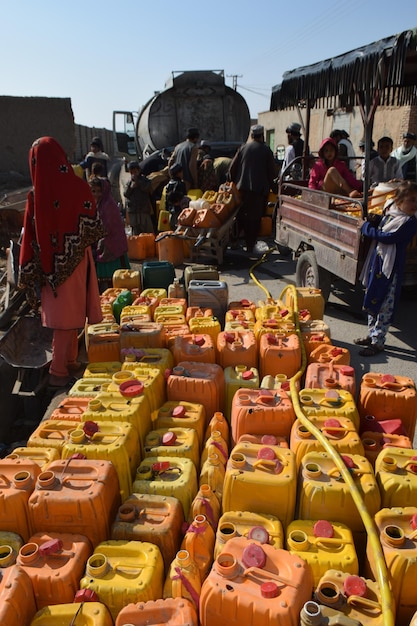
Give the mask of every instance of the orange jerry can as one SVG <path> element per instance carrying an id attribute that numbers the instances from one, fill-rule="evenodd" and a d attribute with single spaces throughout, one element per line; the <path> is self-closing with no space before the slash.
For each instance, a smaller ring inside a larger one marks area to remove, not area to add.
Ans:
<path id="1" fill-rule="evenodd" d="M 282 549 L 284 546 L 284 533 L 280 520 L 275 516 L 263 513 L 256 513 L 248 511 L 228 511 L 222 515 L 219 521 L 214 552 L 214 559 L 225 549 L 225 544 L 231 539 L 235 537 L 246 537 L 247 539 L 254 540 L 262 544 L 268 544 L 277 549 Z"/>
<path id="2" fill-rule="evenodd" d="M 401 448 L 412 449 L 412 442 L 407 436 L 380 432 L 366 431 L 361 434 L 361 439 L 364 449 L 364 454 L 374 468 L 376 459 L 382 450 L 388 447 L 397 447 Z"/>
<path id="3" fill-rule="evenodd" d="M 165 348 L 165 339 L 164 328 L 162 324 L 155 322 L 130 322 L 132 323 L 122 325 L 120 333 L 120 345 L 121 349 L 126 348 Z"/>
<path id="4" fill-rule="evenodd" d="M 170 347 L 171 352 L 172 352 L 175 365 L 182 361 L 189 360 L 197 362 L 216 363 L 216 358 L 215 345 L 211 336 L 207 334 L 186 334 L 174 337 Z"/>
<path id="5" fill-rule="evenodd" d="M 328 569 L 338 569 L 351 574 L 358 575 L 359 571 L 359 565 L 352 533 L 349 527 L 341 523 L 323 519 L 319 520 L 295 520 L 288 526 L 286 534 L 286 548 L 291 554 L 296 554 L 305 560 L 312 567 L 314 588 L 318 585 L 319 581 Z"/>
<path id="6" fill-rule="evenodd" d="M 321 431 L 321 432 L 340 454 L 356 454 L 364 456 L 364 448 L 358 433 L 350 419 L 344 417 L 332 418 L 325 416 L 310 416 L 310 422 Z M 302 423 L 296 420 L 293 425 L 290 436 L 290 448 L 295 454 L 297 465 L 299 468 L 305 454 L 314 451 L 322 451 L 323 448 L 319 442 Z"/>
<path id="7" fill-rule="evenodd" d="M 141 260 L 155 257 L 156 255 L 155 235 L 152 233 L 141 233 L 138 235 L 132 235 L 127 237 L 128 249 L 128 256 L 130 260 Z"/>
<path id="8" fill-rule="evenodd" d="M 378 484 L 381 496 L 381 507 L 404 507 L 415 501 L 417 494 L 417 450 L 391 447 L 387 447 L 380 452 L 376 459 L 375 464 L 375 474 Z"/>
<path id="9" fill-rule="evenodd" d="M 348 417 L 353 423 L 356 429 L 359 430 L 359 416 L 353 396 L 349 392 L 342 389 L 302 389 L 299 394 L 299 399 L 302 411 L 309 417 L 313 415 L 318 416 L 339 417 Z"/>
<path id="10" fill-rule="evenodd" d="M 320 605 L 338 610 L 342 613 L 333 618 L 335 624 L 360 624 L 364 626 L 383 626 L 385 621 L 380 600 L 381 594 L 378 584 L 372 580 L 330 568 L 321 578 L 314 593 L 314 598 Z M 346 623 L 346 617 L 351 619 Z"/>
<path id="11" fill-rule="evenodd" d="M 86 342 L 87 354 L 89 363 L 95 362 L 116 361 L 120 361 L 120 326 L 115 323 L 101 323 L 87 326 L 86 333 Z"/>
<path id="12" fill-rule="evenodd" d="M 100 626 L 113 626 L 114 623 L 110 613 L 105 605 L 99 602 L 86 601 L 81 603 L 79 601 L 70 603 L 48 606 L 38 611 L 33 619 L 30 623 L 30 626 L 56 626 L 60 624 L 71 624 L 71 620 L 74 625 L 79 624 L 79 626 L 89 625 Z"/>
<path id="13" fill-rule="evenodd" d="M 323 320 L 324 312 L 325 302 L 320 289 L 309 287 L 296 287 L 296 297 L 298 308 L 298 310 L 307 309 L 310 311 L 312 319 L 317 320 Z M 295 309 L 295 299 L 292 290 L 286 289 L 284 302 L 287 307 Z"/>
<path id="14" fill-rule="evenodd" d="M 258 348 L 253 331 L 249 330 L 237 331 L 221 331 L 217 337 L 217 361 L 223 368 L 244 365 L 249 369 L 258 367 Z"/>
<path id="15" fill-rule="evenodd" d="M 251 511 L 258 513 L 268 513 L 279 518 L 285 528 L 294 518 L 294 514 L 296 495 L 297 473 L 293 451 L 276 446 L 266 446 L 247 443 L 240 443 L 233 448 L 226 468 L 222 506 L 223 512 L 234 510 Z"/>
<path id="16" fill-rule="evenodd" d="M 36 606 L 34 594 L 31 581 L 25 571 L 18 567 L 8 567 L 2 570 L 2 574 L 0 580 L 0 623 L 5 626 L 17 626 L 30 624 L 30 621 L 36 612 Z"/>
<path id="17" fill-rule="evenodd" d="M 378 530 L 382 548 L 389 573 L 389 580 L 396 606 L 396 624 L 409 624 L 414 614 L 417 610 L 417 599 L 415 591 L 415 585 L 417 577 L 417 507 L 395 508 L 385 508 L 375 514 L 375 522 Z M 367 566 L 370 571 L 368 575 L 375 577 L 377 570 L 374 553 L 368 540 L 367 549 Z"/>
<path id="18" fill-rule="evenodd" d="M 225 466 L 221 459 L 219 454 L 215 453 L 210 455 L 202 465 L 199 478 L 199 485 L 200 489 L 204 485 L 208 485 L 218 499 L 221 505 L 223 496 L 225 473 Z"/>
<path id="19" fill-rule="evenodd" d="M 152 456 L 170 457 L 172 456 L 189 458 L 198 469 L 200 460 L 200 446 L 196 431 L 191 428 L 172 427 L 172 428 L 155 429 L 149 432 L 145 438 L 144 447 L 144 458 Z"/>
<path id="20" fill-rule="evenodd" d="M 213 310 L 210 308 L 202 308 L 198 306 L 188 306 L 185 315 L 187 324 L 192 318 L 196 318 L 205 317 L 212 318 L 213 314 Z"/>
<path id="21" fill-rule="evenodd" d="M 86 564 L 84 577 L 80 581 L 80 588 L 95 592 L 101 602 L 107 606 L 114 620 L 122 609 L 129 603 L 152 600 L 156 600 L 162 596 L 163 582 L 163 560 L 159 548 L 155 545 L 147 542 L 109 540 L 100 543 L 88 560 Z"/>
<path id="22" fill-rule="evenodd" d="M 308 365 L 306 371 L 304 388 L 311 388 L 336 389 L 344 389 L 349 391 L 355 398 L 356 394 L 355 373 L 354 368 L 349 365 L 334 364 L 333 361 L 329 363 L 312 362 Z"/>
<path id="23" fill-rule="evenodd" d="M 259 367 L 261 379 L 267 375 L 285 374 L 289 378 L 295 375 L 301 368 L 301 348 L 299 336 L 295 333 L 287 335 L 267 333 L 261 335 L 259 342 Z"/>
<path id="24" fill-rule="evenodd" d="M 212 564 L 213 558 L 215 539 L 215 532 L 204 514 L 197 514 L 191 523 L 188 527 L 183 539 L 181 546 L 181 550 L 186 550 L 197 565 L 200 575 L 201 582 L 205 579 Z"/>
<path id="25" fill-rule="evenodd" d="M 85 564 L 92 551 L 92 547 L 88 539 L 84 535 L 50 532 L 52 533 L 38 533 L 32 536 L 26 544 L 20 549 L 16 563 L 28 574 L 33 586 L 37 610 L 49 605 L 68 603 L 72 602 L 79 587 L 79 582 L 84 572 Z"/>
<path id="26" fill-rule="evenodd" d="M 33 532 L 33 527 L 30 518 L 28 500 L 35 487 L 35 483 L 38 476 L 41 472 L 39 465 L 33 460 L 17 458 L 18 459 L 0 459 L 0 477 L 1 497 L 0 520 L 0 531 L 10 531 L 11 529 L 22 537 L 26 542 Z"/>
<path id="27" fill-rule="evenodd" d="M 248 310 L 252 311 L 254 317 L 255 317 L 256 303 L 247 299 L 242 299 L 238 301 L 233 301 L 229 302 L 228 307 L 229 311 L 233 310 L 237 310 L 239 311 L 244 310 Z"/>
<path id="28" fill-rule="evenodd" d="M 224 368 L 225 389 L 226 397 L 224 415 L 230 424 L 233 397 L 238 389 L 242 388 L 259 389 L 260 383 L 259 374 L 257 368 L 247 368 L 246 365 L 238 365 Z"/>
<path id="29" fill-rule="evenodd" d="M 129 604 L 120 611 L 116 619 L 115 626 L 140 626 L 147 623 L 156 626 L 199 626 L 196 609 L 191 602 L 184 598 L 178 597 L 172 598 L 160 599 L 143 603 Z"/>
<path id="30" fill-rule="evenodd" d="M 287 624 L 295 625 L 299 623 L 299 614 L 304 603 L 311 598 L 311 592 L 313 584 L 310 567 L 298 556 L 289 554 L 287 551 L 241 537 L 230 539 L 215 561 L 211 571 L 202 585 L 200 603 L 200 626 L 239 626 L 246 624 L 269 626 L 283 626 Z"/>
<path id="31" fill-rule="evenodd" d="M 225 385 L 223 368 L 217 364 L 192 362 L 193 361 L 183 361 L 173 368 L 173 369 L 167 380 L 167 392 L 168 400 L 181 400 L 186 399 L 190 402 L 202 403 L 205 407 L 207 424 L 215 412 L 224 410 L 225 396 Z"/>
<path id="32" fill-rule="evenodd" d="M 220 510 L 221 508 L 220 503 L 216 495 L 209 485 L 205 484 L 201 484 L 198 492 L 191 505 L 188 520 L 191 523 L 197 515 L 204 515 L 214 530 L 217 530 L 217 525 L 220 515 Z"/>
<path id="33" fill-rule="evenodd" d="M 251 309 L 250 307 L 244 308 L 230 308 L 230 304 L 229 307 L 225 314 L 225 322 L 239 321 L 254 322 L 255 320 L 255 309 Z"/>
<path id="34" fill-rule="evenodd" d="M 238 389 L 233 398 L 231 416 L 231 439 L 233 445 L 244 434 L 283 436 L 289 440 L 291 428 L 295 420 L 294 408 L 288 393 L 282 390 L 250 389 Z"/>
<path id="35" fill-rule="evenodd" d="M 110 461 L 66 459 L 52 462 L 46 471 L 42 472 L 38 477 L 35 489 L 29 499 L 29 512 L 34 532 L 59 532 L 64 528 L 69 533 L 85 535 L 94 546 L 109 536 L 111 524 L 120 505 L 119 485 L 116 470 Z"/>
<path id="36" fill-rule="evenodd" d="M 316 520 L 321 519 L 324 510 L 330 520 L 347 525 L 355 533 L 364 531 L 363 523 L 352 497 L 349 487 L 344 481 L 332 458 L 325 452 L 308 452 L 301 461 L 298 484 L 298 494 L 297 519 Z M 346 465 L 362 496 L 370 515 L 372 516 L 380 509 L 381 497 L 371 464 L 365 457 L 358 455 L 343 454 L 342 458 Z"/>
<path id="37" fill-rule="evenodd" d="M 228 443 L 224 439 L 221 432 L 215 430 L 211 432 L 210 437 L 206 440 L 205 445 L 202 451 L 201 458 L 201 465 L 203 465 L 207 458 L 212 454 L 218 454 L 222 462 L 226 465 L 228 458 Z"/>
<path id="38" fill-rule="evenodd" d="M 89 403 L 92 398 L 86 397 L 65 397 L 60 402 L 57 408 L 52 411 L 50 418 L 53 421 L 61 421 L 59 420 L 68 421 L 81 422 L 82 414 L 88 409 Z"/>
<path id="39" fill-rule="evenodd" d="M 179 401 L 171 400 L 166 402 L 157 410 L 152 413 L 152 424 L 154 429 L 165 428 L 169 429 L 174 427 L 183 428 L 191 428 L 195 430 L 199 441 L 200 449 L 203 443 L 204 435 L 206 424 L 206 414 L 203 404 L 188 402 L 184 400 Z"/>
<path id="40" fill-rule="evenodd" d="M 315 348 L 308 354 L 308 363 L 316 362 L 321 363 L 332 363 L 342 365 L 350 365 L 350 353 L 348 349 L 330 344 L 323 343 Z"/>
<path id="41" fill-rule="evenodd" d="M 296 327 L 294 322 L 286 320 L 279 320 L 272 318 L 274 319 L 258 319 L 255 323 L 253 330 L 258 343 L 261 336 L 266 333 L 283 335 L 291 334 L 296 331 Z"/>
<path id="42" fill-rule="evenodd" d="M 229 424 L 226 419 L 222 412 L 215 412 L 206 429 L 204 440 L 204 444 L 206 442 L 214 431 L 219 431 L 224 440 L 228 447 L 230 439 Z"/>
<path id="43" fill-rule="evenodd" d="M 173 231 L 166 231 L 156 242 L 158 257 L 159 261 L 166 261 L 172 263 L 172 265 L 176 267 L 182 265 L 184 262 L 184 256 L 183 239 L 173 236 Z"/>
<path id="44" fill-rule="evenodd" d="M 181 504 L 177 498 L 166 496 L 132 493 L 120 507 L 111 528 L 111 539 L 118 540 L 132 540 L 153 543 L 159 547 L 165 564 L 165 572 L 167 573 L 170 564 L 179 548 L 182 539 L 184 519 L 183 510 Z"/>
<path id="45" fill-rule="evenodd" d="M 42 472 L 46 468 L 49 463 L 60 458 L 59 451 L 54 448 L 34 447 L 22 447 L 13 448 L 13 452 L 5 457 L 8 459 L 27 459 L 38 464 Z"/>
<path id="46" fill-rule="evenodd" d="M 372 372 L 363 376 L 360 387 L 358 402 L 358 408 L 360 416 L 371 415 L 375 417 L 378 421 L 400 418 L 402 422 L 407 435 L 412 440 L 414 439 L 416 418 L 417 416 L 417 400 L 416 387 L 414 381 L 410 378 L 403 376 L 395 376 L 388 374 L 380 374 Z"/>
<path id="47" fill-rule="evenodd" d="M 309 360 L 311 354 L 314 350 L 323 345 L 331 345 L 331 340 L 329 335 L 325 332 L 312 332 L 309 330 L 305 331 L 301 331 L 301 337 L 304 344 L 307 359 Z"/>
<path id="48" fill-rule="evenodd" d="M 201 579 L 199 570 L 197 564 L 191 557 L 187 550 L 181 549 L 176 555 L 170 566 L 169 571 L 164 584 L 163 595 L 163 599 L 174 598 L 182 598 L 190 601 L 196 610 L 199 611 L 199 606 L 201 587 Z"/>

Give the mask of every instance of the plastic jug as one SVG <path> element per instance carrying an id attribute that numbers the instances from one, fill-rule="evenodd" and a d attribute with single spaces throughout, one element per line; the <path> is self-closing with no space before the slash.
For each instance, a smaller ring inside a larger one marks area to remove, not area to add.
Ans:
<path id="1" fill-rule="evenodd" d="M 250 330 L 235 331 L 223 331 L 218 334 L 217 339 L 217 361 L 223 368 L 244 365 L 249 369 L 258 367 L 258 348 L 254 333 Z"/>
<path id="2" fill-rule="evenodd" d="M 316 362 L 323 363 L 332 363 L 342 365 L 350 365 L 350 353 L 348 349 L 341 347 L 325 343 L 321 343 L 310 352 L 308 356 L 308 363 Z"/>
<path id="3" fill-rule="evenodd" d="M 141 283 L 140 274 L 137 270 L 129 269 L 118 269 L 113 272 L 112 281 L 113 287 L 117 288 L 121 288 L 127 290 L 131 290 L 132 288 L 141 289 Z"/>
<path id="4" fill-rule="evenodd" d="M 189 600 L 198 612 L 199 607 L 201 584 L 200 573 L 197 565 L 186 550 L 180 549 L 170 567 L 168 575 L 165 581 L 163 592 L 163 598 L 183 598 Z"/>
<path id="5" fill-rule="evenodd" d="M 188 521 L 191 523 L 197 515 L 204 515 L 214 530 L 216 530 L 221 510 L 220 502 L 210 486 L 206 484 L 201 484 L 198 492 L 191 505 Z"/>
<path id="6" fill-rule="evenodd" d="M 184 400 L 178 401 L 171 400 L 166 402 L 157 410 L 152 413 L 152 422 L 154 428 L 169 428 L 173 427 L 188 428 L 192 428 L 196 431 L 199 442 L 200 448 L 202 444 L 206 425 L 206 414 L 203 404 L 188 402 Z"/>
<path id="7" fill-rule="evenodd" d="M 121 328 L 120 337 L 120 345 L 121 349 L 136 348 L 165 348 L 165 337 L 163 323 L 153 322 L 142 322 L 138 321 L 123 325 Z"/>
<path id="8" fill-rule="evenodd" d="M 16 533 L 5 531 L 0 531 L 0 568 L 4 568 L 9 567 L 15 564 L 18 553 L 20 549 L 24 543 L 22 538 Z"/>
<path id="9" fill-rule="evenodd" d="M 201 582 L 205 579 L 212 564 L 215 540 L 215 532 L 204 514 L 197 514 L 187 530 L 181 545 L 181 550 L 186 550 L 197 565 L 200 575 Z"/>
<path id="10" fill-rule="evenodd" d="M 210 455 L 214 454 L 218 454 L 219 458 L 224 465 L 226 465 L 228 458 L 228 445 L 222 436 L 221 431 L 214 430 L 206 442 L 201 455 L 201 465 L 203 465 L 206 460 Z"/>
<path id="11" fill-rule="evenodd" d="M 191 602 L 184 598 L 178 597 L 172 598 L 160 599 L 143 603 L 130 604 L 122 609 L 116 619 L 115 626 L 140 626 L 144 623 L 160 626 L 166 625 L 171 626 L 198 626 L 197 611 Z"/>
<path id="12" fill-rule="evenodd" d="M 35 481 L 41 471 L 39 465 L 32 460 L 16 458 L 14 459 L 0 459 L 0 485 L 2 496 L 2 505 L 0 509 L 0 531 L 9 531 L 12 529 L 26 541 L 33 532 L 33 527 L 30 518 L 28 500 L 35 487 Z"/>
<path id="13" fill-rule="evenodd" d="M 27 459 L 33 461 L 39 465 L 42 472 L 47 466 L 52 461 L 60 458 L 59 452 L 55 448 L 33 447 L 18 447 L 13 449 L 13 452 L 5 457 L 9 459 Z"/>
<path id="14" fill-rule="evenodd" d="M 349 392 L 342 389 L 302 389 L 299 394 L 299 398 L 302 410 L 309 417 L 313 415 L 318 416 L 338 417 L 343 416 L 349 418 L 353 423 L 356 429 L 359 430 L 359 416 L 353 396 Z"/>
<path id="15" fill-rule="evenodd" d="M 284 549 L 284 533 L 282 525 L 279 519 L 272 515 L 264 513 L 256 513 L 249 511 L 228 511 L 221 516 L 217 529 L 214 555 L 215 559 L 224 549 L 225 544 L 234 537 L 240 536 L 257 541 L 262 544 L 266 543 L 277 549 Z"/>
<path id="16" fill-rule="evenodd" d="M 215 345 L 213 342 L 212 337 L 208 334 L 183 334 L 185 335 L 175 337 L 172 342 L 170 348 L 173 355 L 175 366 L 182 361 L 191 360 L 197 362 L 216 363 L 216 356 Z"/>
<path id="17" fill-rule="evenodd" d="M 221 435 L 228 447 L 229 443 L 229 425 L 223 413 L 219 411 L 215 412 L 207 427 L 205 434 L 205 443 L 214 431 L 218 431 Z"/>
<path id="18" fill-rule="evenodd" d="M 200 488 L 204 484 L 208 485 L 221 503 L 223 496 L 225 473 L 225 466 L 217 453 L 215 454 L 211 454 L 203 464 L 201 468 L 199 480 L 199 484 Z"/>
<path id="19" fill-rule="evenodd" d="M 305 382 L 304 386 L 308 388 L 345 389 L 351 393 L 354 398 L 356 395 L 355 372 L 351 366 L 335 364 L 331 361 L 328 363 L 313 362 L 308 365 L 305 376 Z"/>
<path id="20" fill-rule="evenodd" d="M 158 429 L 150 431 L 145 438 L 144 449 L 144 457 L 156 456 L 177 457 L 181 457 L 190 459 L 198 469 L 199 468 L 200 456 L 200 450 L 199 443 L 196 431 L 191 428 L 184 428 L 174 427 L 172 428 Z"/>
<path id="21" fill-rule="evenodd" d="M 265 333 L 261 335 L 259 342 L 259 367 L 261 379 L 267 375 L 285 374 L 289 378 L 295 375 L 299 370 L 301 366 L 301 348 L 299 336 L 296 334 L 285 335 L 269 333 Z"/>
<path id="22" fill-rule="evenodd" d="M 225 405 L 225 416 L 230 424 L 233 397 L 238 389 L 243 388 L 258 389 L 260 385 L 260 380 L 257 368 L 247 368 L 244 364 L 231 367 L 227 367 L 224 369 L 225 389 L 226 396 Z"/>
<path id="23" fill-rule="evenodd" d="M 29 624 L 31 619 L 36 611 L 36 605 L 31 582 L 25 571 L 17 567 L 8 567 L 2 570 L 2 575 L 0 581 L 0 623 L 6 625 L 23 625 Z"/>
<path id="24" fill-rule="evenodd" d="M 133 297 L 130 290 L 126 289 L 118 295 L 113 303 L 113 313 L 115 317 L 117 324 L 120 320 L 120 316 L 122 309 L 126 306 L 131 305 L 133 301 Z"/>
<path id="25" fill-rule="evenodd" d="M 381 495 L 381 507 L 405 507 L 415 500 L 417 493 L 417 450 L 391 447 L 387 447 L 381 451 L 375 462 L 375 474 Z"/>
<path id="26" fill-rule="evenodd" d="M 296 295 L 298 310 L 307 309 L 310 311 L 312 319 L 317 320 L 323 320 L 324 312 L 325 302 L 320 289 L 309 287 L 296 287 Z M 292 290 L 286 290 L 284 302 L 287 307 L 294 308 L 294 296 Z"/>
<path id="27" fill-rule="evenodd" d="M 364 449 L 364 453 L 367 459 L 371 462 L 372 466 L 375 466 L 376 459 L 381 451 L 388 447 L 397 447 L 409 449 L 412 449 L 412 442 L 408 437 L 401 435 L 368 431 L 362 432 L 361 439 Z"/>
<path id="28" fill-rule="evenodd" d="M 57 626 L 60 624 L 71 624 L 71 621 L 78 626 L 88 626 L 92 625 L 97 626 L 113 626 L 114 623 L 110 613 L 105 605 L 99 602 L 85 602 L 81 604 L 73 602 L 68 604 L 61 604 L 45 607 L 38 612 L 30 623 L 30 626 Z"/>

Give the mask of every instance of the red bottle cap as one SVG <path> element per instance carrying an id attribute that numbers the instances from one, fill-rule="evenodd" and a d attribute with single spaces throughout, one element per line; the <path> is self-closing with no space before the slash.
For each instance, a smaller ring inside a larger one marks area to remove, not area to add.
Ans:
<path id="1" fill-rule="evenodd" d="M 177 439 L 177 437 L 175 433 L 171 431 L 168 432 L 163 434 L 162 439 L 162 445 L 169 446 L 170 446 L 174 445 Z"/>
<path id="2" fill-rule="evenodd" d="M 286 381 L 281 384 L 281 389 L 284 391 L 289 391 L 290 389 L 290 382 L 288 381 Z"/>
<path id="3" fill-rule="evenodd" d="M 278 443 L 277 438 L 273 435 L 263 435 L 261 439 L 261 443 L 265 445 L 278 445 Z"/>
<path id="4" fill-rule="evenodd" d="M 205 341 L 205 339 L 203 335 L 195 335 L 194 340 L 194 344 L 198 346 L 200 346 L 204 345 Z"/>
<path id="5" fill-rule="evenodd" d="M 184 405 L 179 405 L 175 407 L 174 407 L 171 413 L 171 416 L 174 417 L 180 418 L 185 417 L 186 413 L 186 409 Z"/>
<path id="6" fill-rule="evenodd" d="M 87 458 L 86 455 L 85 455 L 81 453 L 76 453 L 72 455 L 71 455 L 70 459 L 73 460 L 85 460 Z"/>
<path id="7" fill-rule="evenodd" d="M 63 544 L 61 540 L 59 539 L 52 539 L 48 541 L 47 541 L 43 544 L 39 546 L 39 553 L 41 556 L 45 556 L 56 553 L 57 552 L 61 550 L 62 550 Z"/>
<path id="8" fill-rule="evenodd" d="M 76 592 L 73 602 L 75 603 L 90 602 L 99 602 L 99 598 L 97 594 L 93 590 L 89 589 L 81 589 Z"/>
<path id="9" fill-rule="evenodd" d="M 343 349 L 338 347 L 331 349 L 330 354 L 333 356 L 338 356 L 342 354 L 343 353 Z"/>
<path id="10" fill-rule="evenodd" d="M 282 309 L 280 312 L 281 317 L 285 317 L 289 313 L 288 309 Z"/>
<path id="11" fill-rule="evenodd" d="M 242 553 L 242 561 L 246 568 L 252 567 L 263 568 L 266 562 L 266 555 L 262 547 L 256 544 L 250 544 L 246 547 L 245 547 Z"/>
<path id="12" fill-rule="evenodd" d="M 250 306 L 251 302 L 247 299 L 242 299 L 240 302 L 242 306 L 247 307 L 245 306 Z"/>
<path id="13" fill-rule="evenodd" d="M 157 462 L 152 464 L 152 471 L 155 472 L 163 472 L 170 468 L 170 462 L 168 461 L 164 461 L 162 462 Z"/>
<path id="14" fill-rule="evenodd" d="M 315 537 L 333 538 L 334 532 L 333 525 L 329 521 L 325 520 L 318 520 L 314 525 L 313 529 L 313 533 Z"/>
<path id="15" fill-rule="evenodd" d="M 339 420 L 335 418 L 329 418 L 324 421 L 324 426 L 327 428 L 333 427 L 337 428 L 341 427 L 341 424 Z"/>
<path id="16" fill-rule="evenodd" d="M 340 365 L 340 371 L 343 375 L 348 376 L 353 376 L 354 374 L 354 368 L 350 366 L 346 365 L 342 365 L 341 367 Z"/>
<path id="17" fill-rule="evenodd" d="M 366 597 L 367 587 L 365 580 L 360 577 L 356 575 L 348 575 L 344 582 L 344 592 L 347 597 L 354 595 L 362 597 Z"/>
<path id="18" fill-rule="evenodd" d="M 254 376 L 254 374 L 252 370 L 250 368 L 242 373 L 242 379 L 245 380 L 249 380 L 253 378 Z"/>
<path id="19" fill-rule="evenodd" d="M 166 370 L 165 368 L 164 374 L 164 378 L 166 382 L 171 375 L 172 373 L 172 370 L 168 368 Z"/>
<path id="20" fill-rule="evenodd" d="M 233 333 L 225 332 L 224 333 L 224 338 L 227 343 L 233 343 L 235 339 L 235 335 Z"/>
<path id="21" fill-rule="evenodd" d="M 260 588 L 262 597 L 265 598 L 274 598 L 278 596 L 279 594 L 279 590 L 278 586 L 275 582 L 271 581 L 267 582 L 265 582 L 261 584 Z"/>
<path id="22" fill-rule="evenodd" d="M 99 431 L 99 427 L 97 423 L 89 420 L 85 422 L 83 426 L 83 430 L 86 436 L 88 437 L 92 437 L 95 433 Z"/>
<path id="23" fill-rule="evenodd" d="M 265 338 L 266 336 L 266 342 L 267 340 L 268 344 L 275 345 L 277 344 L 277 340 L 276 335 L 275 335 L 271 333 L 266 333 Z"/>
<path id="24" fill-rule="evenodd" d="M 348 469 L 353 469 L 355 466 L 355 464 L 352 458 L 346 455 L 341 455 L 341 457 L 343 461 Z"/>
<path id="25" fill-rule="evenodd" d="M 259 450 L 257 454 L 257 458 L 260 459 L 272 460 L 276 459 L 276 455 L 273 449 L 268 447 L 264 447 Z"/>
<path id="26" fill-rule="evenodd" d="M 269 543 L 269 534 L 266 529 L 262 526 L 254 526 L 249 530 L 248 535 L 248 539 L 254 540 L 257 541 L 262 544 L 266 544 Z"/>
<path id="27" fill-rule="evenodd" d="M 413 530 L 417 529 L 417 514 L 414 514 L 411 519 L 410 522 L 410 524 Z"/>
<path id="28" fill-rule="evenodd" d="M 385 374 L 381 376 L 381 382 L 382 384 L 387 383 L 395 383 L 396 381 L 395 376 L 389 374 Z"/>
<path id="29" fill-rule="evenodd" d="M 125 397 L 134 397 L 139 395 L 143 393 L 144 389 L 144 385 L 141 381 L 137 380 L 127 380 L 119 385 L 119 389 L 121 394 Z"/>

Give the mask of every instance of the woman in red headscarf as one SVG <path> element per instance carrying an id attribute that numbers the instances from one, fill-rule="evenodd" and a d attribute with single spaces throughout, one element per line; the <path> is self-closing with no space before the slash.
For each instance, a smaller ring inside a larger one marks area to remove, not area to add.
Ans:
<path id="1" fill-rule="evenodd" d="M 321 143 L 320 148 L 318 153 L 320 157 L 313 166 L 310 172 L 308 187 L 314 189 L 322 190 L 331 193 L 345 196 L 356 197 L 361 197 L 363 183 L 355 178 L 348 168 L 345 162 L 337 158 L 338 152 L 337 142 L 331 138 L 326 138 Z"/>
<path id="2" fill-rule="evenodd" d="M 41 302 L 41 317 L 43 326 L 53 328 L 52 360 L 50 366 L 50 385 L 59 387 L 67 385 L 71 381 L 70 372 L 79 368 L 77 360 L 78 350 L 78 330 L 84 327 L 87 319 L 91 323 L 98 323 L 102 319 L 97 278 L 90 246 L 103 236 L 103 228 L 88 184 L 75 174 L 62 147 L 52 137 L 42 137 L 34 142 L 29 153 L 29 164 L 33 186 L 26 203 L 20 261 L 20 286 L 26 289 L 28 303 L 36 310 Z"/>

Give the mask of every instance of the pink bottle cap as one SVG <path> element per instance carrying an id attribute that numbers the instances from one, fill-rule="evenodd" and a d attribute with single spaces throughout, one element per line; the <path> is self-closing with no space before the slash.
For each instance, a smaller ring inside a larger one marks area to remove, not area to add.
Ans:
<path id="1" fill-rule="evenodd" d="M 329 521 L 325 520 L 318 520 L 314 525 L 313 529 L 313 533 L 315 537 L 333 538 L 334 532 L 333 525 Z"/>
<path id="2" fill-rule="evenodd" d="M 413 530 L 417 529 L 417 514 L 414 514 L 411 519 L 410 522 L 410 524 Z"/>
<path id="3" fill-rule="evenodd" d="M 144 385 L 141 381 L 137 380 L 127 380 L 119 385 L 119 389 L 121 394 L 125 397 L 134 397 L 139 395 L 144 392 Z"/>
<path id="4" fill-rule="evenodd" d="M 256 544 L 250 544 L 246 547 L 245 547 L 242 553 L 242 561 L 244 565 L 248 568 L 252 567 L 263 568 L 266 562 L 266 555 L 262 547 Z"/>
<path id="5" fill-rule="evenodd" d="M 177 405 L 179 406 L 174 407 L 171 413 L 171 416 L 174 417 L 180 418 L 185 417 L 186 413 L 186 409 L 185 406 L 181 405 Z"/>
<path id="6" fill-rule="evenodd" d="M 343 375 L 348 376 L 353 376 L 354 374 L 354 368 L 350 366 L 346 365 L 342 365 L 344 366 L 340 366 L 340 371 Z"/>
<path id="7" fill-rule="evenodd" d="M 269 543 L 269 538 L 270 540 L 269 534 L 266 529 L 262 526 L 255 526 L 250 529 L 248 533 L 248 537 L 249 539 L 257 541 L 262 544 L 266 544 Z"/>
<path id="8" fill-rule="evenodd" d="M 250 368 L 242 373 L 242 379 L 245 380 L 251 380 L 253 377 L 254 379 L 254 374 L 252 370 Z"/>
<path id="9" fill-rule="evenodd" d="M 53 554 L 61 550 L 62 550 L 63 544 L 61 540 L 59 539 L 52 539 L 48 541 L 47 541 L 39 547 L 39 554 L 42 556 L 46 556 L 48 555 Z"/>
<path id="10" fill-rule="evenodd" d="M 269 447 L 263 447 L 258 451 L 257 456 L 258 459 L 272 460 L 276 459 L 276 455 L 273 449 Z"/>
<path id="11" fill-rule="evenodd" d="M 152 464 L 152 471 L 155 472 L 163 472 L 169 469 L 170 467 L 170 462 L 168 461 L 164 461 L 160 462 L 156 462 Z"/>
<path id="12" fill-rule="evenodd" d="M 344 582 L 344 592 L 347 597 L 354 595 L 362 597 L 366 597 L 367 587 L 365 580 L 360 577 L 356 575 L 348 575 Z"/>
<path id="13" fill-rule="evenodd" d="M 175 433 L 171 431 L 164 433 L 162 437 L 162 445 L 169 446 L 170 446 L 174 445 L 177 439 L 177 437 Z"/>
<path id="14" fill-rule="evenodd" d="M 381 383 L 392 383 L 396 382 L 395 376 L 389 374 L 385 374 L 381 376 Z"/>
<path id="15" fill-rule="evenodd" d="M 261 443 L 265 445 L 278 445 L 278 443 L 277 438 L 273 435 L 263 435 L 261 439 Z"/>
<path id="16" fill-rule="evenodd" d="M 90 589 L 81 589 L 76 592 L 73 602 L 75 603 L 92 602 L 99 602 L 99 598 L 95 591 L 94 591 Z"/>

